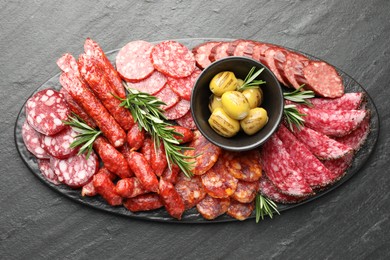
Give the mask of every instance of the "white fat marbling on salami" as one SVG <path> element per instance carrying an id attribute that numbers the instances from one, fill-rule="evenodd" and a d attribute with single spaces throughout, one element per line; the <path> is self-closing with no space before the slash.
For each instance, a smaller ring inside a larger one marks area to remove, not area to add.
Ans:
<path id="1" fill-rule="evenodd" d="M 64 159 L 73 155 L 77 153 L 78 149 L 72 148 L 70 148 L 70 144 L 74 141 L 77 134 L 71 127 L 67 126 L 65 129 L 53 136 L 44 136 L 42 140 L 42 145 L 45 150 L 52 156 L 60 159 Z"/>
<path id="2" fill-rule="evenodd" d="M 191 111 L 188 111 L 184 116 L 178 119 L 176 119 L 176 121 L 180 126 L 188 128 L 192 130 L 196 130 L 197 128 L 195 123 L 192 117 L 192 115 Z"/>
<path id="3" fill-rule="evenodd" d="M 190 102 L 186 100 L 182 99 L 172 107 L 166 110 L 165 110 L 164 114 L 167 119 L 170 120 L 175 120 L 184 116 L 190 109 Z"/>
<path id="4" fill-rule="evenodd" d="M 38 158 L 43 159 L 48 158 L 50 157 L 48 153 L 42 148 L 42 141 L 43 135 L 38 132 L 29 125 L 27 121 L 25 121 L 22 127 L 22 137 L 27 149 L 34 155 Z"/>
<path id="5" fill-rule="evenodd" d="M 154 71 L 151 75 L 144 79 L 138 82 L 127 82 L 127 87 L 132 88 L 138 90 L 142 92 L 145 92 L 152 95 L 156 94 L 158 92 L 166 85 L 167 79 L 163 74 L 157 71 Z"/>
<path id="6" fill-rule="evenodd" d="M 216 41 L 213 41 L 209 42 L 203 43 L 193 48 L 192 51 L 194 55 L 196 62 L 197 66 L 202 69 L 206 68 L 207 66 L 211 64 L 211 62 L 209 58 L 210 53 L 212 48 L 222 42 Z"/>
<path id="7" fill-rule="evenodd" d="M 259 192 L 266 197 L 270 198 L 273 201 L 278 203 L 287 204 L 291 204 L 299 202 L 306 199 L 308 197 L 300 197 L 292 196 L 281 193 L 267 177 L 264 176 L 260 179 L 259 184 Z"/>
<path id="8" fill-rule="evenodd" d="M 192 74 L 190 76 L 183 78 L 175 79 L 177 78 L 168 77 L 168 86 L 181 98 L 190 101 L 191 97 L 192 90 L 198 77 L 201 72 L 201 70 L 196 68 Z"/>
<path id="9" fill-rule="evenodd" d="M 42 175 L 50 182 L 56 185 L 59 185 L 61 182 L 59 180 L 57 175 L 56 175 L 51 167 L 50 160 L 48 159 L 39 159 L 37 160 L 38 164 L 38 167 Z"/>
<path id="10" fill-rule="evenodd" d="M 159 100 L 163 101 L 166 105 L 162 105 L 161 108 L 165 110 L 170 108 L 172 107 L 180 101 L 180 97 L 168 86 L 163 87 L 158 93 L 157 93 L 153 95 L 159 99 Z"/>

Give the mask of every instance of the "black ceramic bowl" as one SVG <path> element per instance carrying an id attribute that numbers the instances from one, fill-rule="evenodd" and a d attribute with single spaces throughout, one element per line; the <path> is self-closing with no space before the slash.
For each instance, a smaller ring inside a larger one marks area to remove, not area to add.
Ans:
<path id="1" fill-rule="evenodd" d="M 203 135 L 207 139 L 214 144 L 224 149 L 234 151 L 246 151 L 257 147 L 264 143 L 277 129 L 281 121 L 284 106 L 283 93 L 280 84 L 274 75 L 269 69 L 259 62 L 249 58 L 241 57 L 228 57 L 219 60 L 213 63 L 203 70 L 196 82 L 192 91 L 191 102 L 191 109 L 193 118 L 199 130 Z M 266 110 L 269 118 L 268 123 L 260 131 L 253 135 L 247 135 L 241 130 L 235 137 L 228 138 L 218 135 L 209 125 L 208 120 L 211 114 L 208 107 L 209 99 L 212 93 L 209 87 L 209 83 L 216 74 L 222 71 L 232 71 L 239 78 L 244 79 L 253 66 L 256 66 L 256 71 L 264 67 L 264 71 L 257 78 L 267 82 L 261 86 L 264 96 L 264 100 L 261 106 Z"/>

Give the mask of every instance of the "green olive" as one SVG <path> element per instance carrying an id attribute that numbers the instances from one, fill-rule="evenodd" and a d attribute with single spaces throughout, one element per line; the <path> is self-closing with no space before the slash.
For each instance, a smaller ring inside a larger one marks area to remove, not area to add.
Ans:
<path id="1" fill-rule="evenodd" d="M 211 113 L 217 108 L 219 107 L 222 108 L 222 104 L 221 97 L 218 97 L 213 94 L 210 96 L 209 103 L 209 109 Z"/>
<path id="2" fill-rule="evenodd" d="M 213 112 L 210 117 L 208 121 L 213 130 L 217 132 L 220 135 L 226 137 L 231 137 L 235 135 L 239 132 L 240 128 L 240 123 L 236 120 L 233 119 L 228 116 L 222 108 L 218 107 Z"/>
<path id="3" fill-rule="evenodd" d="M 215 95 L 220 97 L 224 93 L 227 91 L 235 90 L 237 85 L 237 80 L 233 72 L 228 71 L 224 71 L 215 75 L 211 81 L 209 85 L 211 92 Z"/>
<path id="4" fill-rule="evenodd" d="M 242 120 L 240 122 L 241 127 L 246 134 L 251 135 L 255 134 L 257 132 L 261 129 L 266 125 L 268 121 L 268 117 L 267 112 L 264 108 L 257 107 L 250 110 L 248 116 Z"/>
<path id="5" fill-rule="evenodd" d="M 237 120 L 241 120 L 247 116 L 250 109 L 249 103 L 245 97 L 241 92 L 237 91 L 228 91 L 223 94 L 221 98 L 222 102 L 222 106 L 225 112 L 232 118 Z"/>
<path id="6" fill-rule="evenodd" d="M 246 89 L 242 92 L 246 99 L 247 99 L 251 109 L 257 107 L 261 105 L 263 97 L 263 94 L 260 88 L 249 88 L 251 89 Z"/>

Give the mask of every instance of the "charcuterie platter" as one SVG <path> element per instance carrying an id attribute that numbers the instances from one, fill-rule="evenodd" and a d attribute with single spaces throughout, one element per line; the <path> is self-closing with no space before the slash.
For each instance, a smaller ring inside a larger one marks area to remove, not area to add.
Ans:
<path id="1" fill-rule="evenodd" d="M 51 182 L 41 174 L 42 166 L 39 168 L 37 158 L 26 147 L 23 137 L 23 129 L 26 119 L 26 109 L 30 110 L 35 108 L 26 104 L 26 100 L 19 113 L 15 126 L 15 138 L 16 146 L 21 157 L 25 164 L 30 168 L 31 172 L 35 175 L 48 186 L 63 195 L 73 200 L 88 206 L 108 212 L 128 217 L 150 220 L 154 221 L 184 223 L 209 223 L 235 221 L 236 219 L 226 214 L 223 214 L 211 220 L 206 220 L 198 211 L 195 206 L 182 212 L 178 220 L 163 207 L 148 211 L 132 211 L 122 206 L 111 206 L 100 196 L 83 196 L 78 186 L 72 187 L 73 182 L 69 185 Z M 335 68 L 336 72 L 342 80 L 345 93 L 361 93 L 365 96 L 362 105 L 369 116 L 367 135 L 364 142 L 358 150 L 353 153 L 353 157 L 349 167 L 346 170 L 336 181 L 323 188 L 315 190 L 315 194 L 291 204 L 277 204 L 277 208 L 279 212 L 296 207 L 310 201 L 316 199 L 338 187 L 359 172 L 369 158 L 375 147 L 379 132 L 379 120 L 377 110 L 372 100 L 362 86 L 340 69 Z M 160 88 L 157 92 L 164 97 L 168 96 L 172 92 L 178 93 L 179 98 L 173 99 L 167 99 L 166 105 L 171 105 L 166 110 L 170 120 L 180 120 L 189 110 L 182 112 L 183 108 L 189 104 L 188 97 L 188 92 L 182 91 L 174 82 L 180 81 L 176 78 L 190 77 L 195 69 L 187 69 L 180 70 L 181 76 L 177 70 L 170 70 L 167 66 L 166 57 L 158 54 L 163 53 L 157 49 L 154 49 L 154 65 L 156 70 L 166 72 L 172 79 L 172 90 Z M 126 65 L 122 65 L 118 69 L 118 55 L 124 48 L 106 52 L 107 57 L 114 65 L 117 61 L 117 67 L 119 74 L 129 82 L 128 86 L 133 86 L 137 88 L 137 83 L 146 78 L 151 77 L 153 69 L 149 71 L 143 67 L 141 71 L 146 75 L 134 74 L 133 72 L 138 70 L 133 67 L 130 71 Z M 175 49 L 180 48 L 181 45 L 186 46 L 190 50 L 207 42 L 233 42 L 233 39 L 181 39 L 179 40 L 165 41 L 164 43 Z M 61 79 L 61 72 L 51 78 L 36 89 L 32 96 L 46 89 L 52 89 L 59 92 L 61 88 L 60 80 L 64 84 L 66 77 Z M 307 67 L 312 66 L 323 65 L 320 60 L 313 56 L 283 47 L 272 45 L 275 53 L 281 50 L 288 50 L 309 59 L 311 63 Z M 144 43 L 141 47 L 138 42 L 126 51 L 128 53 L 138 49 L 146 48 Z M 313 85 L 317 84 L 315 75 L 307 73 L 306 78 Z M 338 84 L 337 79 L 328 76 L 327 80 L 332 85 Z M 93 84 L 93 79 L 86 74 L 86 80 L 90 86 Z M 119 127 L 127 128 L 125 120 L 118 120 L 122 123 Z M 184 65 L 181 68 L 187 64 L 188 57 L 182 57 Z M 267 155 L 263 153 L 262 155 L 263 161 L 267 161 Z M 255 218 L 255 211 L 254 210 L 248 218 Z M 115 145 L 116 140 L 108 140 L 107 142 Z M 59 166 L 64 158 L 57 158 Z M 326 93 L 326 91 L 318 87 L 317 91 Z M 155 42 L 150 44 L 151 46 L 159 44 L 161 42 Z M 320 70 L 323 71 L 331 71 L 327 67 Z M 138 157 L 133 156 L 131 161 L 136 161 Z M 163 188 L 160 180 L 160 195 Z M 177 46 L 172 46 L 175 42 L 182 44 Z M 88 68 L 88 59 L 84 63 Z M 159 78 L 153 80 L 153 82 L 159 82 Z M 339 95 L 335 90 L 331 94 Z M 159 45 L 164 50 L 168 47 Z M 268 151 L 272 152 L 272 148 L 267 147 Z M 269 178 L 272 179 L 272 175 L 269 173 Z M 171 100 L 176 103 L 169 104 Z M 120 57 L 126 57 L 122 53 Z M 96 152 L 102 157 L 102 153 Z M 95 151 L 100 149 L 94 147 Z M 279 78 L 282 75 L 275 75 Z M 308 115 L 309 111 L 304 110 Z M 118 143 L 118 148 L 122 145 Z M 268 167 L 268 171 L 273 171 Z M 47 134 L 50 138 L 51 133 Z M 283 81 L 282 77 L 279 81 Z M 53 130 L 52 126 L 49 130 Z M 263 170 L 267 168 L 263 166 Z"/>

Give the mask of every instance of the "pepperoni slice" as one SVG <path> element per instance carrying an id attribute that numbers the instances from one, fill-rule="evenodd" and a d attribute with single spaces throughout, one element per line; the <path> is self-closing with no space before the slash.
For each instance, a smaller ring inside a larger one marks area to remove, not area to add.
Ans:
<path id="1" fill-rule="evenodd" d="M 153 95 L 160 91 L 165 85 L 167 81 L 167 78 L 161 73 L 157 71 L 154 71 L 150 76 L 138 82 L 128 82 L 126 83 L 128 88 L 136 89 L 137 90 L 141 92 L 145 92 L 150 94 Z"/>
<path id="2" fill-rule="evenodd" d="M 42 139 L 42 147 L 52 156 L 60 159 L 64 159 L 74 155 L 77 153 L 78 149 L 74 148 L 70 148 L 70 144 L 75 140 L 75 137 L 79 134 L 73 130 L 72 127 L 67 126 L 64 130 L 63 130 L 59 133 L 53 136 L 44 136 Z"/>
<path id="3" fill-rule="evenodd" d="M 176 122 L 181 126 L 188 128 L 192 130 L 196 130 L 197 128 L 195 123 L 193 119 L 191 111 L 188 111 L 184 116 L 178 119 L 176 119 Z"/>
<path id="4" fill-rule="evenodd" d="M 211 50 L 213 47 L 222 42 L 216 41 L 210 41 L 212 42 L 207 42 L 199 45 L 193 48 L 192 51 L 194 55 L 196 62 L 197 66 L 202 69 L 206 68 L 207 66 L 211 64 L 211 62 L 209 58 Z"/>
<path id="5" fill-rule="evenodd" d="M 50 160 L 48 159 L 39 159 L 37 160 L 38 164 L 38 167 L 42 175 L 50 182 L 56 185 L 59 185 L 61 182 L 59 180 L 57 175 L 56 175 L 51 167 Z"/>
<path id="6" fill-rule="evenodd" d="M 186 209 L 189 209 L 195 206 L 206 196 L 206 192 L 204 189 L 200 176 L 195 176 L 191 178 L 187 178 L 184 176 L 180 176 L 180 177 L 176 184 L 175 183 L 175 188 L 182 198 Z"/>
<path id="7" fill-rule="evenodd" d="M 249 150 L 251 151 L 239 152 L 231 152 L 225 151 L 222 156 L 225 157 L 225 165 L 230 173 L 236 178 L 240 180 L 251 182 L 256 181 L 261 177 L 262 173 L 262 167 L 260 163 L 260 155 L 258 150 Z"/>
<path id="8" fill-rule="evenodd" d="M 209 58 L 211 62 L 213 62 L 222 58 L 230 56 L 227 54 L 227 50 L 229 46 L 230 42 L 221 42 L 213 47 L 210 52 Z"/>
<path id="9" fill-rule="evenodd" d="M 176 104 L 172 107 L 166 110 L 164 114 L 167 119 L 170 120 L 175 120 L 184 116 L 190 109 L 190 102 L 184 99 L 182 99 Z"/>
<path id="10" fill-rule="evenodd" d="M 180 101 L 180 97 L 168 86 L 166 86 L 162 88 L 158 93 L 154 94 L 159 100 L 163 101 L 166 105 L 162 105 L 161 108 L 165 110 L 168 109 L 172 107 Z"/>
<path id="11" fill-rule="evenodd" d="M 232 198 L 237 201 L 243 203 L 248 203 L 252 202 L 255 198 L 257 192 L 258 186 L 258 181 L 254 182 L 252 182 L 240 181 L 242 180 L 238 181 L 236 191 L 232 194 L 231 198 Z"/>
<path id="12" fill-rule="evenodd" d="M 226 213 L 229 207 L 230 203 L 230 198 L 219 199 L 211 197 L 212 196 L 207 195 L 204 199 L 197 204 L 196 207 L 198 211 L 205 219 L 210 220 L 214 219 L 223 214 Z"/>
<path id="13" fill-rule="evenodd" d="M 250 217 L 254 209 L 254 203 L 241 203 L 237 201 L 233 200 L 231 200 L 229 207 L 226 214 L 238 220 L 242 221 Z"/>
<path id="14" fill-rule="evenodd" d="M 62 121 L 67 119 L 70 112 L 69 108 L 64 98 L 60 93 L 53 89 L 49 88 L 50 89 L 45 89 L 38 92 L 28 99 L 26 106 L 26 114 L 27 122 L 37 131 L 45 135 L 54 135 L 58 133 L 64 129 L 65 125 Z"/>
<path id="15" fill-rule="evenodd" d="M 139 40 L 127 43 L 118 53 L 116 59 L 116 67 L 118 72 L 123 79 L 127 81 L 139 81 L 146 78 L 153 73 L 154 69 L 153 65 L 150 60 L 150 53 L 154 46 L 150 43 L 145 41 Z"/>
<path id="16" fill-rule="evenodd" d="M 155 69 L 159 71 L 168 76 L 176 78 L 181 78 L 189 76 L 194 71 L 195 67 L 195 59 L 193 54 L 187 47 L 180 43 L 175 41 L 163 41 L 156 45 L 155 45 L 150 54 L 151 60 Z"/>
<path id="17" fill-rule="evenodd" d="M 180 97 L 184 99 L 190 101 L 191 97 L 192 90 L 197 79 L 202 70 L 199 69 L 195 69 L 193 73 L 189 76 L 184 78 L 177 79 L 168 77 L 168 86 Z"/>
<path id="18" fill-rule="evenodd" d="M 34 155 L 38 158 L 43 159 L 51 158 L 50 157 L 50 156 L 42 147 L 42 139 L 43 135 L 35 130 L 29 125 L 27 121 L 25 121 L 22 127 L 22 136 L 27 149 Z"/>

